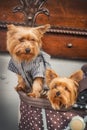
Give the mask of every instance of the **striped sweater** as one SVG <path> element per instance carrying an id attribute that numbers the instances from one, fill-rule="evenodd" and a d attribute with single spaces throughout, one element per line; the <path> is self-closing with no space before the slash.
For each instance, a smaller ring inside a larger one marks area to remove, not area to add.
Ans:
<path id="1" fill-rule="evenodd" d="M 13 72 L 18 74 L 21 75 L 26 83 L 26 86 L 30 89 L 32 86 L 33 81 L 36 77 L 40 77 L 45 78 L 45 72 L 47 68 L 51 68 L 51 66 L 49 62 L 50 58 L 50 56 L 46 53 L 42 51 L 40 53 L 36 58 L 37 59 L 35 59 L 30 62 L 26 62 L 26 61 L 21 62 L 21 63 L 16 61 L 12 58 L 10 59 L 8 67 L 9 70 L 13 71 Z"/>

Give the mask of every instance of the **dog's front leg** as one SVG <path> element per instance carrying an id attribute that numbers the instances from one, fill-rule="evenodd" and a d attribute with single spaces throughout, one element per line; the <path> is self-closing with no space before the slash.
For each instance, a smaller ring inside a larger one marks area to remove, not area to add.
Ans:
<path id="1" fill-rule="evenodd" d="M 40 93 L 42 89 L 43 85 L 43 78 L 39 77 L 37 79 L 36 77 L 33 83 L 32 90 L 32 92 L 27 94 L 29 95 L 28 96 L 32 97 L 36 97 L 36 98 L 40 97 Z"/>
<path id="2" fill-rule="evenodd" d="M 18 79 L 18 83 L 16 87 L 15 88 L 16 91 L 22 91 L 20 90 L 24 91 L 26 86 L 26 85 L 21 75 L 17 75 Z"/>

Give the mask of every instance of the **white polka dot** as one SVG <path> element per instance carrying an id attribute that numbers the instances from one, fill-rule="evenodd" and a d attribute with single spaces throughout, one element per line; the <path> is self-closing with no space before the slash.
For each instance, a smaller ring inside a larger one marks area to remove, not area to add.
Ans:
<path id="1" fill-rule="evenodd" d="M 66 118 L 69 119 L 69 117 Z"/>
<path id="2" fill-rule="evenodd" d="M 55 117 L 57 115 L 52 115 Z"/>
<path id="3" fill-rule="evenodd" d="M 32 122 L 33 123 L 34 123 L 33 119 Z"/>
<path id="4" fill-rule="evenodd" d="M 58 123 L 56 122 L 55 120 L 54 124 Z"/>
<path id="5" fill-rule="evenodd" d="M 81 96 L 81 99 L 84 99 L 84 96 Z"/>
<path id="6" fill-rule="evenodd" d="M 46 115 L 49 116 L 49 114 Z"/>
<path id="7" fill-rule="evenodd" d="M 52 118 L 49 119 L 52 120 Z"/>
<path id="8" fill-rule="evenodd" d="M 25 108 L 24 105 L 23 108 Z"/>
<path id="9" fill-rule="evenodd" d="M 22 126 L 19 127 L 22 128 Z"/>
<path id="10" fill-rule="evenodd" d="M 21 118 L 24 119 L 24 117 Z"/>
<path id="11" fill-rule="evenodd" d="M 72 116 L 72 114 L 69 115 Z"/>
<path id="12" fill-rule="evenodd" d="M 83 108 L 83 106 L 80 106 L 80 108 Z"/>
<path id="13" fill-rule="evenodd" d="M 29 124 L 32 126 L 32 123 Z"/>
<path id="14" fill-rule="evenodd" d="M 87 105 L 85 107 L 87 110 Z"/>
<path id="15" fill-rule="evenodd" d="M 36 120 L 37 120 L 36 116 L 35 119 Z"/>
<path id="16" fill-rule="evenodd" d="M 24 122 L 23 122 L 24 124 L 26 123 Z"/>

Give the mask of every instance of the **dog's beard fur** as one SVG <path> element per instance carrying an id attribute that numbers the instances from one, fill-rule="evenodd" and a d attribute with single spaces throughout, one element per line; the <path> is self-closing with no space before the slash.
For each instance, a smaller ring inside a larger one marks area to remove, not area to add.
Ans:
<path id="1" fill-rule="evenodd" d="M 59 77 L 55 72 L 51 70 L 47 70 L 46 73 L 46 81 L 49 87 L 48 96 L 49 101 L 50 101 L 53 108 L 56 109 L 67 108 L 73 105 L 76 101 L 76 100 L 78 93 L 78 86 L 79 88 L 78 82 L 82 79 L 83 75 L 83 72 L 81 70 L 75 73 L 68 78 Z"/>
<path id="2" fill-rule="evenodd" d="M 43 35 L 50 26 L 49 24 L 42 26 L 33 28 L 27 27 L 23 27 L 17 26 L 19 27 L 12 25 L 8 25 L 7 40 L 7 49 L 15 60 L 20 61 L 30 61 L 34 59 L 39 54 L 42 44 L 42 40 L 40 39 L 44 36 Z"/>

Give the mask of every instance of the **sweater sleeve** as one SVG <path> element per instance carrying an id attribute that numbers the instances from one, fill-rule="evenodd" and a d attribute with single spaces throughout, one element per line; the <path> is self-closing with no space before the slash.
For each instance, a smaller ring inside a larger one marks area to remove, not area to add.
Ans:
<path id="1" fill-rule="evenodd" d="M 8 69 L 13 72 L 20 75 L 20 73 L 17 67 L 17 66 L 13 60 L 14 59 L 10 59 L 8 66 Z"/>

